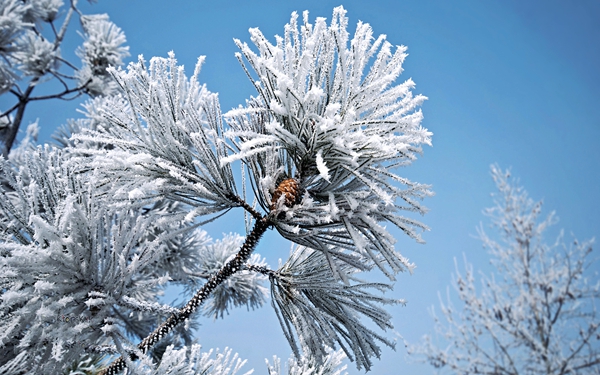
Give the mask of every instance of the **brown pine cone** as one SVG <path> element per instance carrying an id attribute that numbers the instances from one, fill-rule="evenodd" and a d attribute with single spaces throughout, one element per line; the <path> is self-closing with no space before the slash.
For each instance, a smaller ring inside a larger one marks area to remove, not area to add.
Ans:
<path id="1" fill-rule="evenodd" d="M 282 195 L 285 195 L 285 199 L 284 203 L 287 207 L 291 207 L 296 201 L 299 197 L 300 192 L 300 188 L 298 183 L 296 179 L 292 178 L 289 178 L 284 180 L 279 184 L 272 197 L 271 202 L 270 210 L 272 211 L 276 208 L 277 202 Z"/>

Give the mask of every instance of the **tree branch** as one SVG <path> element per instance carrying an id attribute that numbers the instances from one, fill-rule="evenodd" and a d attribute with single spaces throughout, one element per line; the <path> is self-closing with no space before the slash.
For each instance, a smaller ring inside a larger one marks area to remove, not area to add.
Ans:
<path id="1" fill-rule="evenodd" d="M 239 204 L 240 207 L 242 207 L 248 212 L 257 220 L 260 220 L 264 217 L 244 200 L 240 197 L 236 195 L 230 194 L 227 198 Z"/>
<path id="2" fill-rule="evenodd" d="M 91 84 L 92 79 L 90 78 L 84 85 L 76 87 L 77 88 L 67 89 L 60 93 L 41 96 L 29 98 L 28 101 L 34 101 L 52 99 L 64 99 L 64 96 L 68 95 L 72 93 L 77 92 L 77 94 L 75 97 L 65 100 L 71 100 L 81 95 L 82 93 L 81 91 L 86 88 L 86 87 L 90 82 Z"/>
<path id="3" fill-rule="evenodd" d="M 71 3 L 71 7 L 70 7 L 60 31 L 57 36 L 54 43 L 54 50 L 58 49 L 65 35 L 68 25 L 73 14 L 73 12 L 77 10 L 76 8 L 78 0 L 72 0 Z"/>
<path id="4" fill-rule="evenodd" d="M 24 94 L 20 99 L 17 108 L 17 112 L 14 119 L 6 131 L 5 137 L 1 145 L 2 149 L 2 157 L 7 158 L 10 151 L 12 147 L 17 134 L 24 115 L 25 108 L 30 99 L 29 97 L 34 88 L 38 80 L 38 76 L 32 80 Z"/>
<path id="5" fill-rule="evenodd" d="M 143 354 L 147 353 L 150 349 L 173 330 L 178 325 L 187 320 L 210 295 L 217 287 L 235 273 L 245 268 L 244 264 L 248 259 L 254 250 L 259 240 L 271 224 L 270 220 L 266 217 L 261 216 L 255 223 L 253 230 L 248 236 L 235 257 L 226 264 L 202 286 L 186 305 L 176 313 L 172 314 L 168 319 L 143 340 L 137 347 Z M 110 365 L 99 373 L 99 375 L 116 375 L 126 367 L 126 359 L 120 357 Z M 137 359 L 136 355 L 130 355 L 131 360 Z"/>

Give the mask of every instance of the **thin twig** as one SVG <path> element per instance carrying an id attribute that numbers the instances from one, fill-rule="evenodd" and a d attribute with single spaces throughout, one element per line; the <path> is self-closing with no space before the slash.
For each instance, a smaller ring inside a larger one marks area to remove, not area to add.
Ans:
<path id="1" fill-rule="evenodd" d="M 16 103 L 15 105 L 6 111 L 0 114 L 0 117 L 8 116 L 9 114 L 18 108 L 19 104 L 20 103 Z M 12 90 L 11 91 L 12 93 Z"/>
<path id="2" fill-rule="evenodd" d="M 67 60 L 59 56 L 55 58 L 64 63 L 70 67 L 71 68 L 75 70 L 79 70 L 78 68 Z"/>
<path id="3" fill-rule="evenodd" d="M 47 73 L 49 73 L 57 79 L 63 86 L 66 92 L 69 88 L 65 81 L 57 74 L 57 72 L 50 71 Z"/>
<path id="4" fill-rule="evenodd" d="M 84 85 L 76 87 L 77 88 L 67 89 L 60 93 L 28 98 L 28 101 L 33 101 L 51 99 L 64 99 L 64 96 L 75 92 L 78 94 L 73 98 L 66 99 L 69 100 L 74 99 L 82 94 L 82 92 L 92 80 L 93 79 L 89 79 Z"/>
<path id="5" fill-rule="evenodd" d="M 58 35 L 57 36 L 54 43 L 54 50 L 58 49 L 65 35 L 68 25 L 73 14 L 73 12 L 77 10 L 76 8 L 78 0 L 72 0 L 71 2 L 71 6 L 65 18 L 65 20 Z"/>
<path id="6" fill-rule="evenodd" d="M 257 220 L 259 220 L 263 218 L 263 216 L 251 206 L 243 199 L 240 197 L 236 195 L 230 194 L 232 195 L 227 196 L 227 198 L 239 204 L 240 207 L 242 207 L 249 213 Z"/>

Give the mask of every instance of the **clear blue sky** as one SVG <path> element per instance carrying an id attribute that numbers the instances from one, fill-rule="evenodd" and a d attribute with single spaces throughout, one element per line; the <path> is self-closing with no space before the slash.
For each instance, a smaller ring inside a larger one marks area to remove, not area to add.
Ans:
<path id="1" fill-rule="evenodd" d="M 403 1 L 348 1 L 341 3 L 347 10 L 352 28 L 360 20 L 371 24 L 376 35 L 385 33 L 392 44 L 407 45 L 409 54 L 401 80 L 413 78 L 417 85 L 415 92 L 430 97 L 423 107 L 425 119 L 423 125 L 434 133 L 433 147 L 426 147 L 422 158 L 401 173 L 419 182 L 432 184 L 437 195 L 424 203 L 431 211 L 421 219 L 433 229 L 424 235 L 426 245 L 419 245 L 398 234 L 398 250 L 418 265 L 413 275 L 399 275 L 393 297 L 408 299 L 407 306 L 392 309 L 396 331 L 413 344 L 432 329 L 433 322 L 427 309 L 438 304 L 437 291 L 445 291 L 454 269 L 453 258 L 462 259 L 463 252 L 476 268 L 489 269 L 487 255 L 475 238 L 476 228 L 484 219 L 481 210 L 491 205 L 490 193 L 495 189 L 489 175 L 489 164 L 498 163 L 502 168 L 510 167 L 534 199 L 544 199 L 546 213 L 554 209 L 560 218 L 559 226 L 583 240 L 600 234 L 600 61 L 600 1 L 434 1 L 408 0 Z M 232 38 L 249 41 L 248 28 L 259 27 L 269 38 L 281 33 L 292 11 L 310 10 L 311 20 L 318 16 L 330 18 L 332 10 L 340 1 L 209 1 L 103 0 L 93 5 L 81 2 L 85 12 L 106 13 L 126 34 L 133 60 L 141 53 L 148 59 L 153 56 L 165 56 L 171 49 L 190 75 L 199 54 L 208 56 L 200 77 L 212 92 L 219 92 L 223 111 L 242 103 L 254 92 L 233 55 L 236 50 Z M 203 320 L 198 339 L 205 348 L 229 346 L 249 360 L 247 368 L 255 367 L 255 374 L 267 374 L 263 359 L 276 354 L 286 359 L 290 352 L 271 307 L 267 305 L 258 311 L 238 310 L 222 321 Z M 396 352 L 385 350 L 382 361 L 375 364 L 372 373 L 379 375 L 433 373 L 430 367 L 407 363 L 405 350 L 400 340 Z M 29 112 L 30 119 L 39 117 L 41 128 L 49 131 L 70 117 L 76 117 L 74 106 L 62 108 L 34 103 Z M 287 255 L 289 246 L 271 232 L 256 249 L 274 266 Z M 208 228 L 215 239 L 223 232 L 243 231 L 243 224 L 227 227 L 232 219 Z M 349 374 L 358 373 L 350 363 Z M 76 34 L 69 42 L 81 42 Z"/>

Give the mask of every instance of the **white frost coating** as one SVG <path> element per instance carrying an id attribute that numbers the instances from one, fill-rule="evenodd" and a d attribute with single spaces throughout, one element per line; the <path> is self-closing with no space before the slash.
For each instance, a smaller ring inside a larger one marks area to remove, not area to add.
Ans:
<path id="1" fill-rule="evenodd" d="M 71 154 L 66 158 L 60 150 L 39 148 L 27 153 L 17 172 L 4 160 L 0 160 L 0 167 L 13 194 L 10 200 L 0 200 L 0 216 L 13 232 L 2 231 L 2 252 L 10 251 L 10 256 L 0 256 L 0 280 L 3 291 L 0 297 L 0 314 L 7 319 L 0 319 L 0 361 L 23 361 L 26 369 L 38 368 L 39 373 L 57 374 L 83 357 L 85 347 L 81 342 L 101 346 L 114 353 L 114 342 L 104 333 L 113 333 L 118 336 L 134 335 L 133 329 L 149 333 L 155 326 L 157 310 L 162 314 L 173 311 L 157 304 L 160 291 L 170 276 L 181 283 L 193 284 L 192 275 L 198 274 L 199 250 L 209 240 L 204 232 L 184 232 L 182 226 L 183 215 L 175 206 L 164 201 L 155 203 L 150 209 L 137 207 L 135 201 L 121 209 L 108 206 L 117 203 L 122 204 L 115 194 L 103 194 L 93 189 L 91 173 L 73 173 L 73 169 L 80 161 Z M 186 333 L 174 335 L 173 340 L 192 340 Z M 24 357 L 15 357 L 17 347 L 26 348 Z M 1 373 L 10 366 L 0 362 Z M 89 159 L 80 163 L 88 169 Z M 0 187 L 3 197 L 7 196 L 4 187 Z M 114 317 L 114 308 L 122 313 Z M 79 345 L 72 338 L 77 338 Z"/>
<path id="2" fill-rule="evenodd" d="M 322 150 L 319 150 L 316 155 L 316 165 L 319 172 L 320 176 L 328 182 L 330 182 L 329 170 L 326 165 L 323 159 L 322 154 Z"/>
<path id="3" fill-rule="evenodd" d="M 163 359 L 158 367 L 154 370 L 147 369 L 141 371 L 137 368 L 135 374 L 146 375 L 190 375 L 194 374 L 211 375 L 236 375 L 247 361 L 239 358 L 238 353 L 234 353 L 231 349 L 226 347 L 223 351 L 211 349 L 207 352 L 201 352 L 201 346 L 197 344 L 193 344 L 189 348 L 175 349 L 173 345 L 167 346 Z M 249 375 L 253 373 L 252 369 L 240 375 Z"/>
<path id="4" fill-rule="evenodd" d="M 357 368 L 368 370 L 373 366 L 370 357 L 375 356 L 379 357 L 381 350 L 377 343 L 381 343 L 393 348 L 395 344 L 366 326 L 359 318 L 366 318 L 383 330 L 392 329 L 391 316 L 383 309 L 383 305 L 402 303 L 402 300 L 388 299 L 381 296 L 381 292 L 390 289 L 390 285 L 378 283 L 364 283 L 357 276 L 359 269 L 349 265 L 349 260 L 344 263 L 334 260 L 337 264 L 336 269 L 345 275 L 348 284 L 341 282 L 326 259 L 327 253 L 297 246 L 289 258 L 273 276 L 277 279 L 277 283 L 272 283 L 271 292 L 275 309 L 286 337 L 292 348 L 297 359 L 302 362 L 316 363 L 315 368 L 326 368 L 331 355 L 337 356 L 329 348 L 339 345 L 351 349 L 345 351 L 350 359 L 356 361 Z M 365 262 L 364 258 L 355 258 L 353 262 Z M 330 368 L 322 374 L 327 374 L 334 369 Z"/>
<path id="5" fill-rule="evenodd" d="M 135 188 L 135 189 L 129 192 L 128 196 L 130 200 L 133 200 L 144 197 L 144 191 L 138 188 Z"/>
<path id="6" fill-rule="evenodd" d="M 258 97 L 248 100 L 245 112 L 239 108 L 224 115 L 233 131 L 226 133 L 238 152 L 230 160 L 243 159 L 254 187 L 266 178 L 297 178 L 304 197 L 311 196 L 313 204 L 309 207 L 294 208 L 294 213 L 279 217 L 276 226 L 285 237 L 298 244 L 323 249 L 343 243 L 348 252 L 358 251 L 356 239 L 347 232 L 352 229 L 364 239 L 367 256 L 377 257 L 376 263 L 391 280 L 397 272 L 407 269 L 405 260 L 397 255 L 391 237 L 379 222 L 391 222 L 418 241 L 422 230 L 427 230 L 426 226 L 414 220 L 404 220 L 403 211 L 425 213 L 420 200 L 433 194 L 427 185 L 417 184 L 402 178 L 397 173 L 396 167 L 410 165 L 421 152 L 422 144 L 431 144 L 432 134 L 421 126 L 422 115 L 419 109 L 426 97 L 412 94 L 414 81 L 397 82 L 406 56 L 406 46 L 394 47 L 381 36 L 375 39 L 370 25 L 360 22 L 352 38 L 347 31 L 348 22 L 343 7 L 336 7 L 330 21 L 319 17 L 311 24 L 306 11 L 302 20 L 294 12 L 281 37 L 271 42 L 257 29 L 250 30 L 253 47 L 236 39 L 241 54 L 237 56 L 251 76 L 256 73 Z M 255 192 L 263 209 L 269 211 L 272 191 L 264 188 Z M 286 228 L 301 228 L 297 234 Z"/>
<path id="7" fill-rule="evenodd" d="M 347 375 L 347 372 L 343 372 L 347 367 L 347 365 L 342 365 L 342 361 L 347 357 L 342 349 L 335 351 L 330 348 L 325 348 L 327 355 L 322 362 L 317 360 L 316 358 L 304 355 L 298 360 L 294 358 L 289 358 L 287 362 L 287 372 L 283 372 L 281 368 L 281 360 L 275 356 L 273 358 L 273 365 L 270 364 L 268 360 L 265 360 L 268 367 L 269 375 Z"/>
<path id="8" fill-rule="evenodd" d="M 222 319 L 232 307 L 246 306 L 253 309 L 259 307 L 264 303 L 268 290 L 261 285 L 266 279 L 265 275 L 241 270 L 232 276 L 212 293 L 211 297 L 203 306 L 204 315 Z M 215 273 L 237 254 L 245 238 L 234 234 L 229 234 L 220 240 L 205 244 L 199 251 L 201 258 L 197 264 L 200 274 L 211 275 Z M 253 254 L 248 263 L 258 266 L 266 266 L 265 260 L 257 254 Z M 200 279 L 199 284 L 205 281 Z"/>

